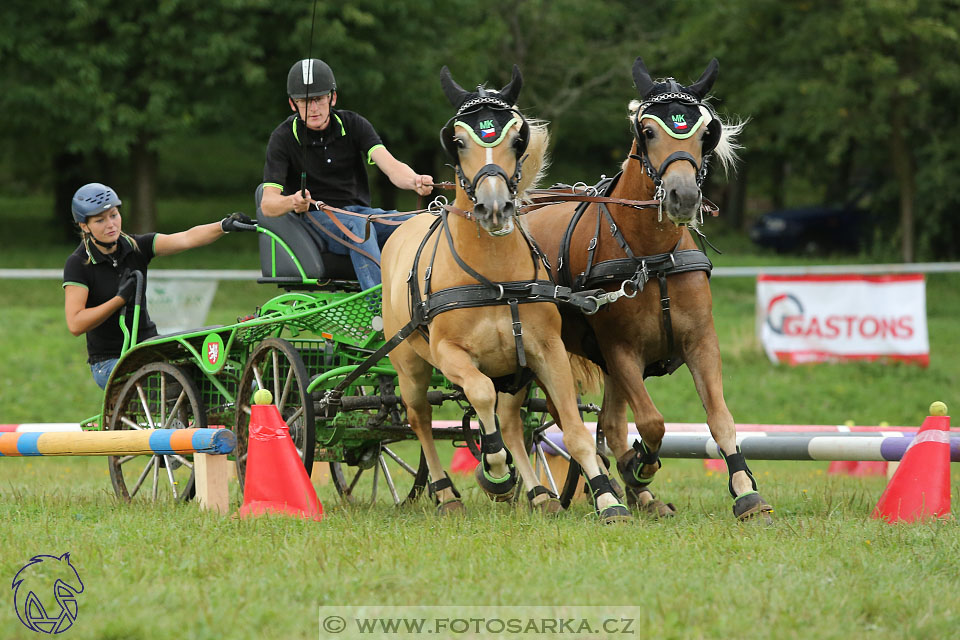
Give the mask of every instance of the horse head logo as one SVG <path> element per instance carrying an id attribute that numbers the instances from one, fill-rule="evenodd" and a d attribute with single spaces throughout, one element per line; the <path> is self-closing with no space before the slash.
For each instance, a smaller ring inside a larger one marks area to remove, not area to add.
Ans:
<path id="1" fill-rule="evenodd" d="M 60 633 L 71 627 L 77 616 L 78 610 L 77 596 L 83 592 L 84 587 L 78 573 L 70 561 L 69 552 L 58 557 L 47 555 L 34 556 L 30 561 L 18 571 L 13 580 L 12 588 L 15 592 L 15 604 L 18 617 L 24 626 L 36 632 L 48 634 Z"/>

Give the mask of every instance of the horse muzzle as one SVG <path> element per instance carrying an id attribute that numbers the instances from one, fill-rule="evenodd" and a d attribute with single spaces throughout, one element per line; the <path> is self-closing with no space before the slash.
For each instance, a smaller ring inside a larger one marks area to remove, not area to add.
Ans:
<path id="1" fill-rule="evenodd" d="M 505 181 L 501 179 L 488 178 L 481 181 L 476 190 L 476 203 L 473 210 L 473 214 L 481 228 L 492 235 L 507 235 L 513 230 L 516 211 L 515 200 Z"/>
<path id="2" fill-rule="evenodd" d="M 694 180 L 670 175 L 663 180 L 662 209 L 673 223 L 679 225 L 695 225 L 699 218 L 699 212 L 702 199 L 702 193 Z"/>

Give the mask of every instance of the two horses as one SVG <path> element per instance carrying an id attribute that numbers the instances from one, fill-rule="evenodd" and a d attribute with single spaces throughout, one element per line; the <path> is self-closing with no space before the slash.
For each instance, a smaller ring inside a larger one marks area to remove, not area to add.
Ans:
<path id="1" fill-rule="evenodd" d="M 441 465 L 432 439 L 431 408 L 426 395 L 434 366 L 461 390 L 476 411 L 481 427 L 481 463 L 477 468 L 477 483 L 496 501 L 513 496 L 518 464 L 530 504 L 549 513 L 560 510 L 556 498 L 536 480 L 520 436 L 503 439 L 496 414 L 498 390 L 519 391 L 533 376 L 549 395 L 564 426 L 564 443 L 587 475 L 602 522 L 630 519 L 629 510 L 618 501 L 608 477 L 598 465 L 595 443 L 579 416 L 572 371 L 561 336 L 561 322 L 557 304 L 588 304 L 584 299 L 573 300 L 546 278 L 546 270 L 517 219 L 519 195 L 533 183 L 543 166 L 548 135 L 544 124 L 527 121 L 514 106 L 523 82 L 515 65 L 511 82 L 498 91 L 481 88 L 468 92 L 454 82 L 445 66 L 441 73 L 441 85 L 456 113 L 441 132 L 442 144 L 452 160 L 458 177 L 455 202 L 406 221 L 391 237 L 382 251 L 384 332 L 388 337 L 415 326 L 417 330 L 390 352 L 410 424 L 423 447 L 440 513 L 463 511 L 459 494 Z"/>
<path id="2" fill-rule="evenodd" d="M 726 167 L 735 161 L 737 126 L 722 122 L 705 100 L 719 69 L 714 59 L 695 83 L 685 87 L 672 78 L 656 83 L 638 57 L 632 73 L 641 100 L 629 105 L 634 144 L 619 176 L 599 185 L 600 197 L 566 197 L 550 192 L 522 220 L 517 218 L 518 199 L 533 183 L 543 165 L 547 134 L 542 124 L 528 122 L 513 107 L 522 81 L 515 67 L 513 81 L 499 91 L 464 91 L 443 70 L 440 82 L 457 113 L 440 134 L 458 175 L 456 201 L 434 215 L 422 214 L 401 226 L 384 248 L 384 326 L 387 336 L 419 319 L 420 329 L 391 353 L 411 425 L 423 446 L 441 513 L 462 510 L 458 494 L 441 467 L 432 439 L 426 389 L 434 366 L 462 390 L 476 410 L 481 424 L 483 454 L 476 481 L 495 500 L 512 494 L 518 466 L 529 500 L 545 511 L 555 511 L 554 497 L 538 483 L 524 449 L 519 417 L 525 394 L 516 392 L 534 377 L 546 392 L 570 454 L 582 466 L 603 522 L 626 520 L 629 512 L 619 504 L 596 448 L 577 411 L 573 376 L 566 351 L 588 358 L 604 371 L 604 396 L 598 427 L 605 433 L 631 501 L 657 516 L 673 515 L 674 507 L 657 499 L 649 487 L 661 465 L 658 454 L 664 433 L 664 421 L 641 382 L 649 375 L 664 375 L 686 362 L 707 413 L 707 423 L 727 462 L 736 518 L 768 517 L 772 509 L 761 496 L 736 442 L 735 423 L 723 397 L 720 353 L 714 328 L 708 276 L 712 265 L 690 236 L 705 208 L 700 188 L 711 156 Z M 520 284 L 538 282 L 542 259 L 550 268 L 551 286 L 572 293 L 564 299 L 522 295 Z M 613 302 L 593 315 L 584 315 L 576 293 L 605 289 Z M 627 441 L 627 407 L 632 408 L 642 441 L 631 448 Z M 503 417 L 502 438 L 496 413 Z"/>

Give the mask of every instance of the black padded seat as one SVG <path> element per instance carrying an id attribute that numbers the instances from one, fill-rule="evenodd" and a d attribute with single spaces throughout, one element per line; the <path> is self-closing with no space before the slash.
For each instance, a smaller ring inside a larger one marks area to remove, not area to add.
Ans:
<path id="1" fill-rule="evenodd" d="M 155 341 L 171 337 L 173 337 L 190 333 L 209 332 L 224 328 L 225 325 L 211 325 L 199 328 L 191 329 L 170 333 L 162 334 L 140 341 L 138 344 Z"/>
<path id="2" fill-rule="evenodd" d="M 349 256 L 334 254 L 320 249 L 326 246 L 326 241 L 321 232 L 302 216 L 291 212 L 277 217 L 265 216 L 260 207 L 263 191 L 262 183 L 255 192 L 256 216 L 258 225 L 276 234 L 291 248 L 308 279 L 346 281 L 346 285 L 357 283 L 355 273 Z M 285 288 L 296 288 L 299 284 L 312 289 L 310 284 L 304 283 L 299 271 L 285 248 L 268 235 L 261 233 L 258 238 L 262 277 L 258 279 L 259 283 L 276 284 Z"/>

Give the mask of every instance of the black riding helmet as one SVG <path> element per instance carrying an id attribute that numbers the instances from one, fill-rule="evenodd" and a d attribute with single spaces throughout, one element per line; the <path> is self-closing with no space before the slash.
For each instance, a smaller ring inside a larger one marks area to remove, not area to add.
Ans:
<path id="1" fill-rule="evenodd" d="M 336 82 L 331 68 L 320 59 L 304 59 L 295 63 L 290 69 L 287 80 L 287 93 L 291 99 L 303 99 L 309 97 L 322 96 L 336 91 Z"/>

